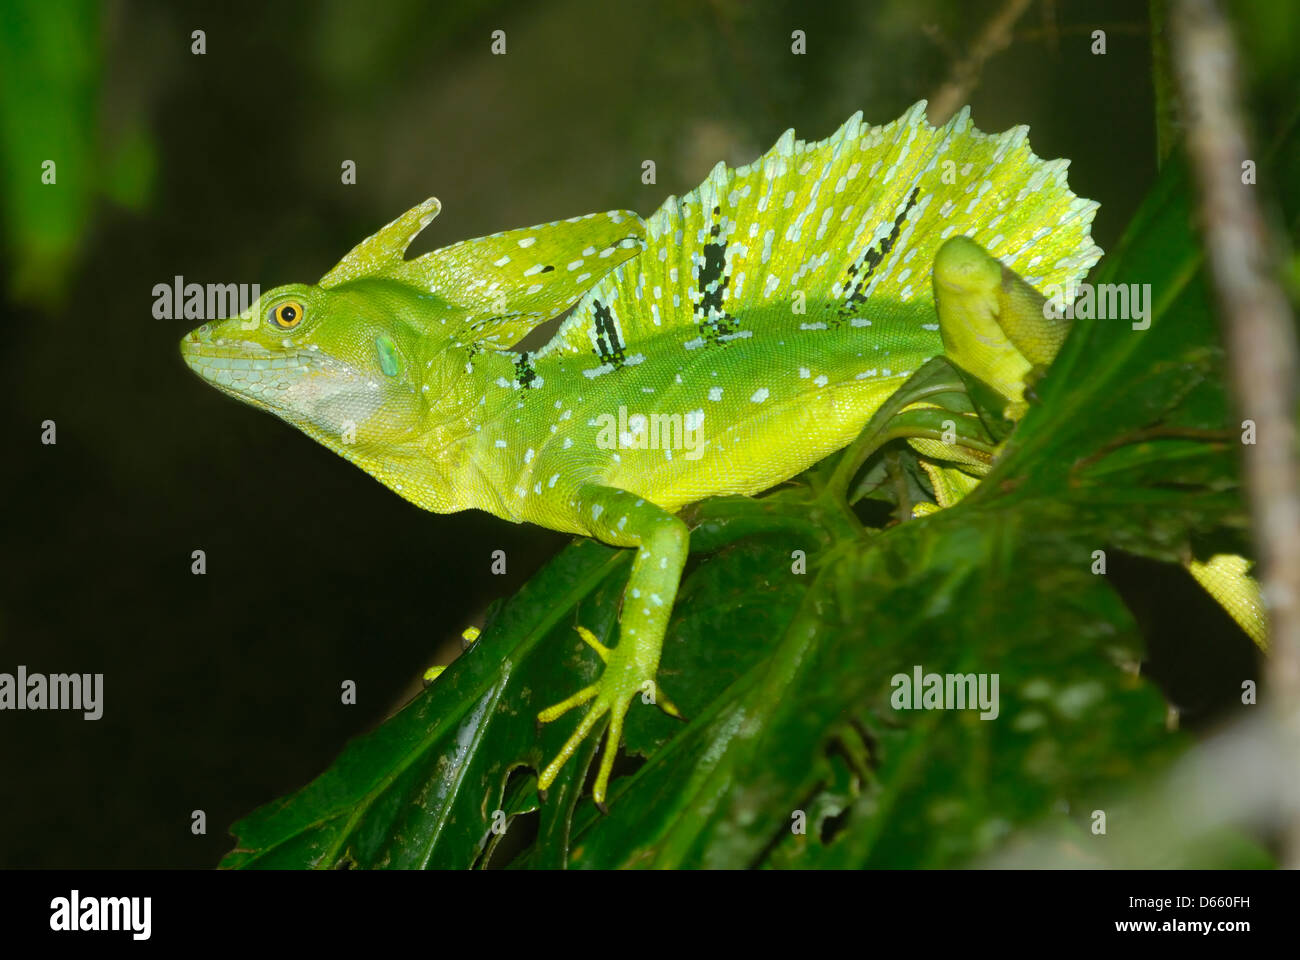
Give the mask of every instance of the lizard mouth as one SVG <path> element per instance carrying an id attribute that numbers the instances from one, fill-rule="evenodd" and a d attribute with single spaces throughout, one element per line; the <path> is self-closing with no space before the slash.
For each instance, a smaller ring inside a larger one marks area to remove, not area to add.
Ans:
<path id="1" fill-rule="evenodd" d="M 204 338 L 201 327 L 182 338 L 180 346 L 183 359 L 193 372 L 222 392 L 259 407 L 275 410 L 287 391 L 305 381 L 318 366 L 318 357 L 307 351 L 272 351 L 254 342 Z"/>

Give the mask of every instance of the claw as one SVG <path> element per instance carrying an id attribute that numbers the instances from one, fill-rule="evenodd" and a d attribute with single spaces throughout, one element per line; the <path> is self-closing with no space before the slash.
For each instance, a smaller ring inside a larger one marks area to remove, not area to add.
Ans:
<path id="1" fill-rule="evenodd" d="M 600 684 L 593 684 L 581 690 L 568 698 L 541 711 L 538 715 L 539 722 L 547 723 L 557 719 L 565 713 L 597 696 L 600 690 Z"/>
<path id="2" fill-rule="evenodd" d="M 651 702 L 658 707 L 666 714 L 676 719 L 685 721 L 686 719 L 677 706 L 665 694 L 661 685 L 656 681 L 649 681 L 652 692 Z"/>
<path id="3" fill-rule="evenodd" d="M 544 790 L 552 784 L 563 767 L 603 717 L 609 714 L 609 723 L 592 792 L 593 801 L 606 813 L 605 799 L 613 768 L 622 739 L 624 721 L 633 698 L 640 693 L 673 717 L 683 719 L 679 709 L 664 695 L 653 679 L 642 679 L 639 675 L 646 667 L 617 654 L 624 648 L 611 649 L 605 646 L 586 628 L 577 625 L 576 630 L 583 641 L 595 651 L 607 666 L 599 681 L 562 701 L 541 711 L 538 715 L 539 723 L 548 723 L 579 706 L 590 703 L 580 722 L 553 759 L 541 772 L 538 779 L 539 789 Z"/>
<path id="4" fill-rule="evenodd" d="M 572 757 L 581 743 L 608 708 L 598 701 L 589 708 L 576 729 L 567 740 L 554 759 L 544 768 L 539 777 L 539 788 L 546 789 L 553 783 L 563 765 Z M 574 707 L 595 697 L 599 691 L 599 685 L 594 685 L 583 690 L 566 700 L 539 713 L 539 720 L 544 723 L 552 721 Z"/>
<path id="5" fill-rule="evenodd" d="M 608 663 L 611 650 L 600 642 L 591 631 L 586 628 L 579 625 L 575 627 L 582 640 L 595 651 L 603 662 Z"/>

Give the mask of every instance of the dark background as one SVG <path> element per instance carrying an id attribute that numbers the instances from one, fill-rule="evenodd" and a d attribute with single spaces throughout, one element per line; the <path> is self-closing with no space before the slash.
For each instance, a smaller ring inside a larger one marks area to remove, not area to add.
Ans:
<path id="1" fill-rule="evenodd" d="M 566 538 L 473 513 L 438 517 L 411 506 L 303 435 L 202 385 L 179 361 L 177 339 L 197 322 L 153 319 L 153 287 L 178 275 L 198 284 L 316 281 L 355 243 L 430 194 L 444 207 L 412 253 L 484 233 L 619 207 L 650 214 L 667 195 L 692 189 L 718 160 L 749 162 L 792 125 L 803 138 L 825 138 L 856 109 L 879 124 L 935 92 L 1000 2 L 559 2 L 93 3 L 11 2 L 0 11 L 0 109 L 6 300 L 0 367 L 4 523 L 0 541 L 0 671 L 104 673 L 105 716 L 92 723 L 71 712 L 0 713 L 0 867 L 212 866 L 232 844 L 225 830 L 235 818 L 306 783 L 329 764 L 348 738 L 369 729 L 415 690 L 424 667 L 457 651 L 456 637 L 495 598 L 510 595 Z M 1156 174 L 1149 40 L 1141 3 L 1037 2 L 1017 26 L 1011 46 L 987 64 L 970 98 L 976 125 L 989 132 L 1026 122 L 1038 155 L 1071 157 L 1070 187 L 1101 202 L 1093 236 L 1110 250 Z M 1193 724 L 1226 695 L 1214 685 L 1216 658 L 1250 658 L 1250 647 L 1180 571 L 1119 562 L 1125 599 L 1157 629 L 1151 643 Z M 1250 69 L 1263 76 L 1288 48 L 1256 16 Z M 59 185 L 40 185 L 39 162 L 58 160 Z M 40 444 L 41 421 L 57 422 L 57 446 Z M 359 685 L 357 706 L 339 703 L 343 680 Z M 1107 30 L 1107 55 L 1090 53 L 1092 30 Z M 207 575 L 190 574 L 192 550 L 207 551 Z M 807 55 L 791 55 L 791 30 L 807 32 Z M 488 573 L 495 549 L 508 554 L 508 575 Z M 491 32 L 506 31 L 507 55 L 490 55 Z M 191 834 L 191 811 L 206 811 L 207 835 Z M 641 163 L 656 160 L 658 184 L 641 184 Z M 342 161 L 356 161 L 357 184 L 340 183 Z M 192 30 L 206 31 L 206 54 L 191 54 Z"/>

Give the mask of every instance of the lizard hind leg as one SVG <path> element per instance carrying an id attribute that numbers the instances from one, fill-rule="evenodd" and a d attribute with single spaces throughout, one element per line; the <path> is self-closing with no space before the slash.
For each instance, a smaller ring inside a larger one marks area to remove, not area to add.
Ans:
<path id="1" fill-rule="evenodd" d="M 945 242 L 935 255 L 932 278 L 935 302 L 946 356 L 1004 396 L 1017 414 L 1023 414 L 1025 388 L 1039 378 L 1061 347 L 1069 328 L 1069 321 L 1055 318 L 1045 307 L 1047 298 L 968 237 L 956 236 Z"/>
<path id="2" fill-rule="evenodd" d="M 1010 403 L 1003 415 L 1016 420 L 1027 410 L 1026 398 L 1062 346 L 1070 325 L 1049 308 L 1045 297 L 972 240 L 959 236 L 949 239 L 936 253 L 932 277 L 935 300 L 946 354 L 949 359 L 1000 392 Z M 1187 569 L 1263 651 L 1268 651 L 1267 620 L 1258 583 L 1248 574 L 1249 561 L 1234 555 L 1216 555 L 1207 562 L 1188 561 Z M 946 507 L 969 492 L 963 480 L 955 484 L 957 470 L 938 471 L 927 466 L 941 507 Z M 942 457 L 942 449 L 911 441 L 920 452 Z"/>
<path id="3" fill-rule="evenodd" d="M 587 629 L 577 628 L 581 637 L 604 660 L 605 668 L 598 682 L 538 713 L 540 722 L 547 723 L 586 703 L 587 711 L 558 754 L 539 774 L 539 789 L 548 789 L 564 765 L 604 716 L 609 716 L 609 729 L 593 789 L 593 801 L 603 807 L 612 769 L 621 742 L 624 720 L 635 696 L 641 695 L 671 715 L 680 716 L 675 706 L 658 691 L 656 678 L 663 640 L 689 547 L 689 533 L 682 520 L 628 491 L 602 486 L 588 486 L 579 491 L 578 505 L 589 534 L 603 542 L 637 549 L 619 617 L 619 641 L 612 649 L 604 646 Z"/>

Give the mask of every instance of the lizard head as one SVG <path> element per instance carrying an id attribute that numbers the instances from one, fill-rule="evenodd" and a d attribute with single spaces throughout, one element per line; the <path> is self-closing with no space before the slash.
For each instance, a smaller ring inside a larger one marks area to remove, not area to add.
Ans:
<path id="1" fill-rule="evenodd" d="M 352 248 L 316 285 L 292 284 L 269 291 L 244 313 L 198 327 L 181 340 L 182 357 L 197 374 L 223 392 L 284 419 L 423 508 L 444 512 L 463 508 L 457 497 L 480 481 L 481 469 L 466 442 L 478 427 L 470 412 L 483 404 L 486 378 L 514 370 L 508 349 L 538 324 L 565 312 L 606 272 L 639 253 L 645 226 L 635 212 L 613 211 L 461 241 L 409 260 L 404 255 L 412 240 L 439 214 L 440 202 L 431 196 Z"/>
<path id="2" fill-rule="evenodd" d="M 334 288 L 295 283 L 271 290 L 241 315 L 201 325 L 181 339 L 181 355 L 193 371 L 222 392 L 280 417 L 387 483 L 398 472 L 395 461 L 417 454 L 427 408 L 423 400 L 422 337 L 402 317 L 410 314 L 419 293 L 404 285 L 379 279 L 358 279 Z"/>

